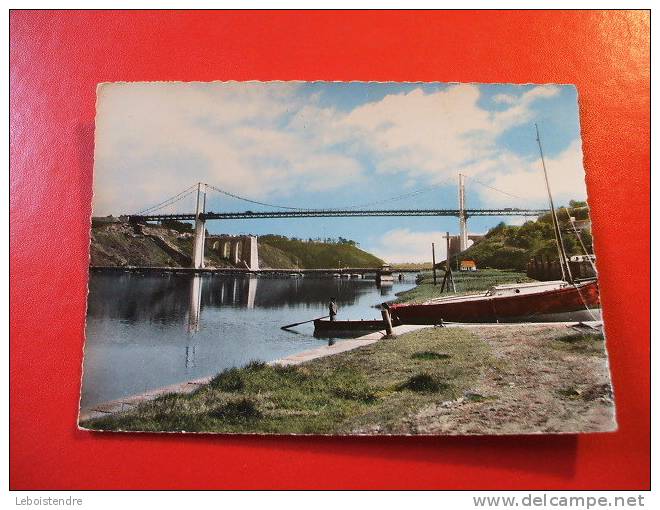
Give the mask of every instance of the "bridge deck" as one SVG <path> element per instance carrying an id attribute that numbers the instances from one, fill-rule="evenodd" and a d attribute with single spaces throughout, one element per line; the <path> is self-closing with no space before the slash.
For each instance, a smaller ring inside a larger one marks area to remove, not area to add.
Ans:
<path id="1" fill-rule="evenodd" d="M 391 209 L 369 210 L 313 210 L 282 211 L 209 212 L 200 214 L 200 218 L 204 220 L 239 219 L 288 218 L 334 217 L 392 217 L 415 216 L 448 216 L 459 217 L 461 212 L 459 209 Z M 465 209 L 465 216 L 539 216 L 548 213 L 548 209 L 532 209 L 505 208 L 501 209 Z M 166 220 L 193 221 L 196 217 L 194 213 L 129 215 L 129 219 L 133 221 L 162 221 Z"/>

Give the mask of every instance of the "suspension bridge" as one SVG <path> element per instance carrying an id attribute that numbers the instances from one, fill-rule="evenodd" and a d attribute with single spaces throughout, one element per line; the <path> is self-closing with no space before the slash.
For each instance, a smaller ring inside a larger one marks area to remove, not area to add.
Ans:
<path id="1" fill-rule="evenodd" d="M 198 183 L 163 201 L 137 213 L 123 215 L 132 223 L 160 222 L 171 220 L 195 222 L 192 265 L 195 270 L 204 268 L 204 251 L 206 222 L 212 220 L 232 220 L 278 218 L 349 217 L 457 217 L 459 221 L 459 243 L 461 251 L 467 249 L 468 241 L 467 218 L 477 216 L 495 216 L 536 217 L 548 213 L 549 209 L 531 208 L 518 208 L 514 207 L 479 209 L 465 207 L 465 176 L 459 174 L 459 209 L 397 209 L 365 208 L 371 206 L 412 197 L 439 187 L 440 185 L 433 186 L 374 202 L 337 208 L 326 208 L 312 209 L 271 204 L 246 198 L 205 183 Z M 222 212 L 206 211 L 206 198 L 209 190 L 249 203 L 270 208 L 270 210 L 232 212 L 228 211 Z M 195 212 L 166 213 L 162 211 L 196 194 Z M 256 239 L 247 250 L 253 251 L 250 260 L 256 260 Z M 520 198 L 487 185 L 480 183 L 485 186 L 513 197 Z"/>

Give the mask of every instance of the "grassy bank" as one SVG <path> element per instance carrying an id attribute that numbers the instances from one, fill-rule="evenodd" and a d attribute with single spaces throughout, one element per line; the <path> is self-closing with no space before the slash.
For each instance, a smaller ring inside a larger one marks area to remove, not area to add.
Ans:
<path id="1" fill-rule="evenodd" d="M 457 293 L 470 293 L 484 291 L 495 285 L 520 282 L 528 282 L 533 281 L 526 276 L 525 273 L 515 271 L 491 269 L 484 269 L 474 272 L 453 272 Z M 431 272 L 422 273 L 419 278 L 417 287 L 398 294 L 396 302 L 420 302 L 439 297 L 451 295 L 447 293 L 441 293 L 441 285 L 444 272 L 439 270 L 437 273 L 437 285 L 433 285 L 433 276 Z"/>
<path id="2" fill-rule="evenodd" d="M 427 328 L 329 357 L 317 359 L 295 366 L 271 366 L 254 362 L 242 368 L 226 370 L 192 394 L 168 394 L 125 412 L 82 422 L 81 426 L 94 430 L 231 432 L 238 433 L 279 433 L 464 434 L 601 431 L 615 430 L 614 407 L 603 335 L 595 332 L 579 332 L 563 326 L 525 326 L 518 327 Z"/>
<path id="3" fill-rule="evenodd" d="M 262 363 L 252 363 L 243 368 L 228 370 L 218 375 L 211 383 L 188 395 L 170 394 L 143 404 L 128 412 L 83 422 L 82 427 L 101 430 L 155 431 L 273 432 L 280 433 L 344 433 L 365 431 L 396 432 L 402 428 L 407 416 L 431 403 L 460 397 L 478 380 L 484 367 L 493 365 L 488 346 L 475 335 L 465 330 L 427 329 L 386 340 L 348 352 L 291 367 L 269 366 Z"/>

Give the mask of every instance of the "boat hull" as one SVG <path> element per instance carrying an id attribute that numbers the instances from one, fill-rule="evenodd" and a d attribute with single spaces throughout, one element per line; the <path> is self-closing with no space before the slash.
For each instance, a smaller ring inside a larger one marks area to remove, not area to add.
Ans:
<path id="1" fill-rule="evenodd" d="M 316 319 L 314 322 L 314 334 L 318 336 L 326 334 L 343 333 L 352 334 L 350 333 L 377 331 L 385 330 L 385 324 L 383 320 L 359 320 L 333 321 Z"/>
<path id="2" fill-rule="evenodd" d="M 529 293 L 517 295 L 468 297 L 464 300 L 456 299 L 419 304 L 395 304 L 389 306 L 392 319 L 404 324 L 438 324 L 442 322 L 457 322 L 478 323 L 537 320 L 550 314 L 562 314 L 599 307 L 599 295 L 597 282 L 593 281 L 572 286 L 534 293 Z"/>

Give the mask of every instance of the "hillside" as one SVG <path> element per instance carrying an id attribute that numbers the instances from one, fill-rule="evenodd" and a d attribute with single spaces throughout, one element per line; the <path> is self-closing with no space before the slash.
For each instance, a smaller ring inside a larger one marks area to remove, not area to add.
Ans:
<path id="1" fill-rule="evenodd" d="M 188 267 L 191 262 L 193 234 L 189 223 L 170 222 L 165 225 L 140 225 L 135 228 L 124 222 L 94 220 L 91 231 L 90 265 L 97 266 Z M 358 248 L 353 241 L 342 239 L 335 241 L 306 241 L 273 235 L 269 235 L 258 238 L 260 268 L 291 269 L 335 268 L 341 263 L 342 267 L 375 267 L 383 264 L 380 259 Z M 233 267 L 232 263 L 221 258 L 218 253 L 212 251 L 207 243 L 205 254 L 206 265 L 220 268 Z"/>
<path id="2" fill-rule="evenodd" d="M 479 267 L 524 271 L 530 258 L 537 256 L 543 256 L 551 260 L 558 260 L 551 215 L 547 214 L 534 221 L 529 221 L 520 226 L 513 226 L 502 223 L 489 230 L 484 239 L 470 247 L 460 255 L 460 259 L 474 259 Z M 583 251 L 568 219 L 570 215 L 577 220 L 588 220 L 588 209 L 585 202 L 570 201 L 568 208 L 564 207 L 557 209 L 557 213 L 566 250 L 568 255 L 582 255 Z M 580 235 L 589 252 L 592 253 L 592 239 L 590 233 L 582 231 Z"/>
<path id="3" fill-rule="evenodd" d="M 383 264 L 382 260 L 358 248 L 355 242 L 341 238 L 337 241 L 331 242 L 316 240 L 308 240 L 290 239 L 283 236 L 268 235 L 259 237 L 259 248 L 265 262 L 271 267 L 282 267 L 271 265 L 276 262 L 285 263 L 285 259 L 276 259 L 275 255 L 284 255 L 292 265 L 288 265 L 285 267 L 297 267 L 311 269 L 320 268 L 351 267 L 377 267 Z M 272 255 L 272 259 L 266 259 Z"/>

